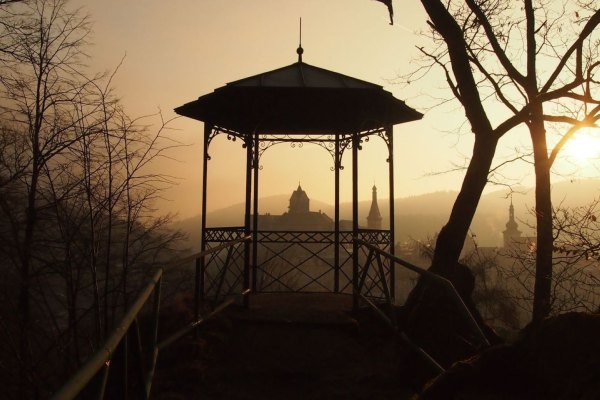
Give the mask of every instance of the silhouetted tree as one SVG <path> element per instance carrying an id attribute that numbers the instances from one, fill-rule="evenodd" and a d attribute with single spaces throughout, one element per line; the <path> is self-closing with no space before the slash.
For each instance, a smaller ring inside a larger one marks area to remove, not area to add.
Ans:
<path id="1" fill-rule="evenodd" d="M 393 25 L 393 14 L 394 16 L 393 5 L 392 0 L 376 0 L 382 3 L 387 7 L 390 19 L 390 25 Z"/>
<path id="2" fill-rule="evenodd" d="M 595 312 L 600 305 L 600 289 L 598 285 L 600 281 L 600 225 L 596 217 L 600 204 L 597 198 L 592 203 L 582 206 L 567 208 L 560 206 L 554 211 L 553 223 L 554 235 L 554 245 L 552 287 L 550 301 L 552 315 L 573 311 Z M 512 261 L 501 266 L 501 272 L 504 278 L 513 288 L 511 296 L 516 304 L 525 311 L 531 311 L 531 306 L 534 295 L 535 259 L 535 243 L 518 243 L 503 252 Z"/>
<path id="3" fill-rule="evenodd" d="M 80 67 L 84 57 L 83 48 L 89 29 L 87 16 L 67 10 L 63 1 L 38 1 L 24 4 L 19 13 L 3 16 L 2 31 L 3 48 L 10 48 L 9 56 L 4 58 L 0 82 L 0 94 L 2 98 L 2 116 L 5 121 L 14 121 L 16 131 L 25 137 L 29 157 L 26 170 L 22 172 L 19 178 L 25 185 L 25 210 L 14 243 L 18 251 L 19 290 L 18 301 L 19 329 L 18 333 L 20 368 L 20 390 L 29 391 L 36 379 L 33 375 L 31 355 L 31 292 L 33 281 L 34 255 L 37 244 L 36 232 L 40 202 L 40 187 L 44 169 L 53 158 L 80 138 L 73 128 L 76 122 L 72 117 L 72 100 L 78 96 L 85 85 L 73 78 L 73 72 Z"/>
<path id="4" fill-rule="evenodd" d="M 157 113 L 158 127 L 153 133 L 148 118 L 132 119 L 112 94 L 111 76 L 90 74 L 86 65 L 87 38 L 91 28 L 87 17 L 82 11 L 69 8 L 66 0 L 30 0 L 0 7 L 0 187 L 0 254 L 3 260 L 0 296 L 3 309 L 0 319 L 0 377 L 4 386 L 3 396 L 25 398 L 46 397 L 57 374 L 70 372 L 101 343 L 113 320 L 123 312 L 128 294 L 135 293 L 146 277 L 171 252 L 170 245 L 181 235 L 168 229 L 169 217 L 157 217 L 151 203 L 170 182 L 169 178 L 150 170 L 150 164 L 161 157 L 173 144 L 164 134 L 169 123 Z"/>
<path id="5" fill-rule="evenodd" d="M 510 130 L 522 125 L 528 130 L 533 150 L 533 161 L 536 179 L 537 254 L 533 319 L 538 322 L 549 313 L 552 270 L 552 208 L 550 196 L 550 171 L 556 155 L 571 134 L 582 127 L 593 125 L 599 116 L 596 73 L 599 65 L 597 59 L 597 27 L 600 23 L 600 12 L 597 1 L 559 2 L 525 0 L 522 4 L 503 0 L 466 0 L 462 1 L 422 0 L 422 4 L 429 17 L 430 34 L 432 46 L 420 49 L 426 60 L 425 65 L 408 78 L 414 80 L 435 66 L 441 68 L 454 98 L 461 104 L 474 136 L 474 147 L 461 187 L 447 223 L 440 232 L 431 269 L 454 280 L 452 269 L 458 259 L 483 190 L 487 183 L 499 139 Z M 569 125 L 568 132 L 550 153 L 547 138 L 548 125 L 554 123 Z M 565 102 L 574 105 L 578 115 L 565 114 L 561 106 Z"/>
<path id="6" fill-rule="evenodd" d="M 0 6 L 8 5 L 9 4 L 13 3 L 17 3 L 25 1 L 26 0 L 0 0 Z"/>

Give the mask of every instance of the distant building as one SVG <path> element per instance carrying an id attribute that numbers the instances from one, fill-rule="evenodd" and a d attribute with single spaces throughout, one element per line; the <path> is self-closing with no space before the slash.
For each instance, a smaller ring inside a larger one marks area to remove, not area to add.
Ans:
<path id="1" fill-rule="evenodd" d="M 382 222 L 382 218 L 380 212 L 377 201 L 377 189 L 375 185 L 372 188 L 372 201 L 369 213 L 367 217 L 367 229 L 381 229 Z"/>
<path id="2" fill-rule="evenodd" d="M 514 213 L 514 207 L 511 199 L 511 203 L 509 207 L 509 218 L 506 224 L 506 228 L 503 232 L 503 243 L 505 248 L 513 246 L 516 243 L 520 241 L 522 231 L 518 230 L 518 225 L 515 220 Z"/>
<path id="3" fill-rule="evenodd" d="M 260 230 L 287 231 L 332 231 L 336 228 L 333 219 L 321 211 L 310 211 L 310 199 L 299 183 L 297 189 L 292 192 L 289 201 L 288 211 L 280 215 L 273 215 L 268 213 L 258 216 L 258 226 Z M 372 188 L 372 200 L 367 220 L 367 229 L 381 229 L 382 225 L 382 219 L 377 200 L 377 189 L 375 185 Z M 352 221 L 348 220 L 339 220 L 340 231 L 352 231 Z"/>
<path id="4" fill-rule="evenodd" d="M 535 249 L 536 241 L 536 237 L 523 237 L 522 232 L 518 229 L 518 225 L 515 220 L 514 211 L 514 207 L 511 199 L 511 203 L 509 207 L 509 216 L 508 220 L 506 224 L 506 228 L 503 232 L 503 247 L 506 249 L 512 248 L 513 249 L 519 248 L 522 250 L 531 250 Z"/>
<path id="5" fill-rule="evenodd" d="M 310 200 L 306 193 L 299 184 L 297 189 L 293 192 L 289 200 L 288 212 L 281 215 L 272 215 L 268 213 L 263 215 L 258 215 L 258 226 L 260 230 L 302 231 L 330 231 L 334 230 L 334 221 L 327 215 L 319 210 L 318 212 L 310 211 Z"/>
<path id="6" fill-rule="evenodd" d="M 523 236 L 515 219 L 515 214 L 514 207 L 511 200 L 508 212 L 508 219 L 505 225 L 506 229 L 502 231 L 503 237 L 503 243 L 501 247 L 494 246 L 490 247 L 484 246 L 479 246 L 476 241 L 476 237 L 474 234 L 466 236 L 461 255 L 463 257 L 475 251 L 481 254 L 502 254 L 506 255 L 512 252 L 526 252 L 530 253 L 535 251 L 536 247 L 537 237 Z M 429 263 L 433 250 L 431 247 L 436 243 L 432 239 L 432 243 L 424 244 L 420 241 L 410 241 L 402 243 L 400 242 L 396 243 L 396 254 L 402 258 L 420 265 L 425 265 Z"/>

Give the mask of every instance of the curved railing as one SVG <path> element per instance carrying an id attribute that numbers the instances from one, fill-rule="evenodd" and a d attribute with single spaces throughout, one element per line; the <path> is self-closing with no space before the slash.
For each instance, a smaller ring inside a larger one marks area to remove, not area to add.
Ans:
<path id="1" fill-rule="evenodd" d="M 364 262 L 360 263 L 356 284 L 355 294 L 395 331 L 404 342 L 434 368 L 439 372 L 444 370 L 438 362 L 417 345 L 400 329 L 396 320 L 396 315 L 393 308 L 394 298 L 386 283 L 391 270 L 397 265 L 419 274 L 421 278 L 440 286 L 443 290 L 447 290 L 456 305 L 458 311 L 464 318 L 470 328 L 483 346 L 488 347 L 490 343 L 479 325 L 453 285 L 451 281 L 437 274 L 417 266 L 385 251 L 361 239 L 355 239 L 358 248 L 364 249 Z M 366 286 L 369 278 L 372 286 L 380 287 L 384 297 L 384 302 L 388 304 L 387 314 L 365 294 L 366 289 L 372 290 Z"/>
<path id="2" fill-rule="evenodd" d="M 144 398 L 148 398 L 154 373 L 157 356 L 157 345 L 158 319 L 160 303 L 160 291 L 163 270 L 159 269 L 139 295 L 108 338 L 98 351 L 90 357 L 87 361 L 52 398 L 56 400 L 72 399 L 79 395 L 97 375 L 101 372 L 99 385 L 96 390 L 98 400 L 104 398 L 110 369 L 116 354 L 120 348 L 123 355 L 121 362 L 125 365 L 123 369 L 123 382 L 129 382 L 127 363 L 128 355 L 127 346 L 128 336 L 138 339 L 133 347 L 137 358 L 142 359 L 141 348 L 141 341 L 139 336 L 138 317 L 142 308 L 154 292 L 153 325 L 149 362 L 144 365 L 140 364 L 140 371 L 143 387 Z M 127 394 L 127 385 L 123 385 L 123 391 Z"/>
<path id="3" fill-rule="evenodd" d="M 142 290 L 105 342 L 69 380 L 53 395 L 52 400 L 64 400 L 73 399 L 77 397 L 103 399 L 107 396 L 127 399 L 135 390 L 135 398 L 149 399 L 159 352 L 196 329 L 208 320 L 236 302 L 233 298 L 229 298 L 214 308 L 212 312 L 202 317 L 198 316 L 198 299 L 196 295 L 195 320 L 158 343 L 158 325 L 160 306 L 160 298 L 163 269 L 158 269 L 147 284 Z M 229 251 L 241 243 L 252 238 L 247 236 L 212 248 L 169 264 L 165 268 L 170 268 L 195 260 L 197 267 L 201 259 L 223 251 Z M 143 348 L 138 321 L 144 307 L 152 296 L 153 301 L 152 308 L 152 323 L 147 348 Z M 108 394 L 109 378 L 114 374 L 119 379 L 111 387 Z M 108 374 L 117 365 L 118 373 Z M 246 296 L 250 290 L 244 290 L 241 295 Z M 199 286 L 195 286 L 196 294 Z"/>

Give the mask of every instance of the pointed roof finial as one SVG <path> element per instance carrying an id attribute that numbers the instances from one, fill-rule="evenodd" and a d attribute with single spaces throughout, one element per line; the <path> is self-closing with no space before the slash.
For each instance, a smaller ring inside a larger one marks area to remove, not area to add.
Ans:
<path id="1" fill-rule="evenodd" d="M 380 211 L 378 206 L 377 199 L 377 190 L 374 182 L 372 190 L 372 200 L 368 216 L 367 215 L 368 229 L 381 229 L 381 223 L 382 219 Z"/>
<path id="2" fill-rule="evenodd" d="M 302 55 L 304 51 L 301 44 L 302 36 L 302 19 L 300 16 L 299 27 L 299 46 L 296 51 L 298 55 L 298 62 L 302 62 Z"/>

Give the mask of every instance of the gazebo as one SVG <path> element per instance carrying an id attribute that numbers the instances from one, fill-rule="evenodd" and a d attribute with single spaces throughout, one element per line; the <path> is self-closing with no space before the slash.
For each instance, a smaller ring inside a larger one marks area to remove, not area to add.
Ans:
<path id="1" fill-rule="evenodd" d="M 411 108 L 378 85 L 302 62 L 302 46 L 297 49 L 298 61 L 290 65 L 232 82 L 175 109 L 177 114 L 204 122 L 203 188 L 202 203 L 202 251 L 230 242 L 250 237 L 245 243 L 222 254 L 217 252 L 198 266 L 201 296 L 214 299 L 249 289 L 254 293 L 280 291 L 354 294 L 354 307 L 358 305 L 358 289 L 361 284 L 365 295 L 373 299 L 394 297 L 394 269 L 380 264 L 377 277 L 370 277 L 368 271 L 360 268 L 367 254 L 359 248 L 361 240 L 394 254 L 394 184 L 393 125 L 421 119 L 423 115 Z M 260 156 L 275 144 L 287 142 L 296 144 L 311 143 L 319 145 L 331 154 L 333 161 L 335 203 L 333 231 L 262 231 L 258 219 Z M 239 139 L 246 151 L 244 226 L 211 228 L 206 225 L 207 180 L 210 142 L 221 133 L 233 140 Z M 363 142 L 372 136 L 381 137 L 387 146 L 386 158 L 389 166 L 389 229 L 364 229 L 359 226 L 358 209 L 358 153 Z M 352 229 L 340 230 L 340 171 L 345 150 L 352 152 Z M 289 283 L 294 275 L 294 284 Z"/>

